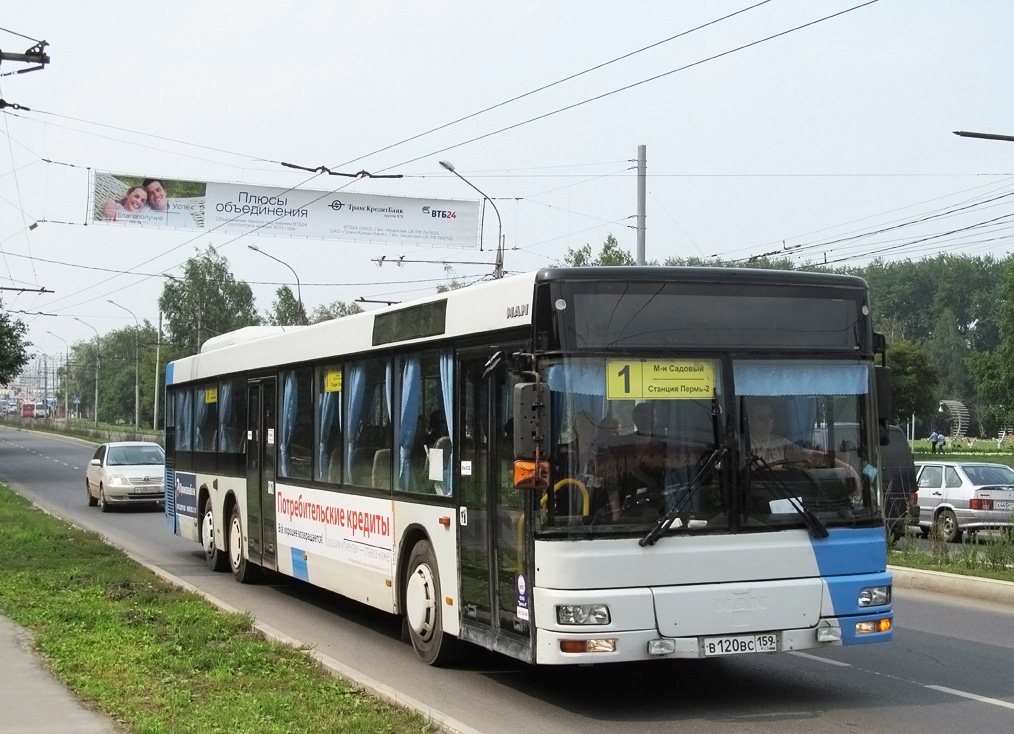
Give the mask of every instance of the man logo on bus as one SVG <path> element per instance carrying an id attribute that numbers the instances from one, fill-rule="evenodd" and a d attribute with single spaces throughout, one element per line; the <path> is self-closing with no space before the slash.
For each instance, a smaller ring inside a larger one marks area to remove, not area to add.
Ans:
<path id="1" fill-rule="evenodd" d="M 515 306 L 507 306 L 507 318 L 510 319 L 523 317 L 528 315 L 529 311 L 529 304 L 526 303 Z"/>

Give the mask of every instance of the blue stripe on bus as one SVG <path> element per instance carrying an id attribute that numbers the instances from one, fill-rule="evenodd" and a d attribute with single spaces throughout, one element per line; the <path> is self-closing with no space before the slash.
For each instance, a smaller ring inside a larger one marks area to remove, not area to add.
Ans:
<path id="1" fill-rule="evenodd" d="M 307 562 L 305 558 L 305 552 L 297 548 L 291 548 L 292 574 L 294 577 L 309 583 Z"/>
<path id="2" fill-rule="evenodd" d="M 166 386 L 174 384 L 173 380 L 174 364 L 173 362 L 169 362 L 166 366 L 166 373 L 165 382 Z"/>
<path id="3" fill-rule="evenodd" d="M 821 539 L 811 537 L 811 543 L 820 575 L 825 577 L 848 575 L 883 571 L 886 567 L 886 535 L 883 527 L 875 528 L 829 528 L 829 537 Z"/>
<path id="4" fill-rule="evenodd" d="M 832 614 L 839 618 L 843 645 L 860 644 L 889 641 L 893 635 L 893 630 L 862 635 L 856 635 L 855 623 L 868 620 L 893 619 L 891 604 L 875 609 L 858 606 L 858 595 L 863 588 L 892 585 L 891 575 L 886 569 L 886 539 L 884 527 L 859 529 L 840 528 L 830 529 L 828 538 L 822 539 L 813 538 L 811 543 L 820 574 L 826 584 L 833 608 Z"/>

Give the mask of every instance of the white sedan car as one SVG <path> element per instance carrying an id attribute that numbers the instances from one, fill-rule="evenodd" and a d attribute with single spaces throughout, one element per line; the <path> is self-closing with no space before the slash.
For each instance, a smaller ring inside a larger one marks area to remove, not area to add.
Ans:
<path id="1" fill-rule="evenodd" d="M 86 469 L 86 487 L 89 506 L 100 505 L 103 512 L 108 512 L 113 505 L 140 504 L 156 505 L 164 501 L 164 486 L 165 455 L 163 449 L 155 443 L 145 442 L 110 442 L 99 446 Z"/>

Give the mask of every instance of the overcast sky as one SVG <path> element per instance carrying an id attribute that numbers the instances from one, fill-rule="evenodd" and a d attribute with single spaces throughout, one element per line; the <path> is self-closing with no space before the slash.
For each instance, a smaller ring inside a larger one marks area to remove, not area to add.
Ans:
<path id="1" fill-rule="evenodd" d="M 285 261 L 299 274 L 306 310 L 340 299 L 406 299 L 430 293 L 445 278 L 441 264 L 374 265 L 374 257 L 485 262 L 453 266 L 468 281 L 491 273 L 497 220 L 487 213 L 483 251 L 125 228 L 86 223 L 90 170 L 175 178 L 404 196 L 478 199 L 474 191 L 438 165 L 443 158 L 496 203 L 503 220 L 507 271 L 529 271 L 561 260 L 569 249 L 591 243 L 596 252 L 609 233 L 635 251 L 636 179 L 632 164 L 639 144 L 647 145 L 647 255 L 743 258 L 781 250 L 802 260 L 862 265 L 873 257 L 918 259 L 943 252 L 1007 256 L 1007 197 L 1014 189 L 1014 144 L 956 137 L 955 129 L 1014 135 L 1014 103 L 1005 80 L 1014 64 L 1014 3 L 998 0 L 882 0 L 801 29 L 791 30 L 860 5 L 862 0 L 776 0 L 694 1 L 513 0 L 509 3 L 424 2 L 9 2 L 0 21 L 0 50 L 23 53 L 35 39 L 47 40 L 51 63 L 42 71 L 0 77 L 0 97 L 32 111 L 4 110 L 0 125 L 0 286 L 53 290 L 48 294 L 1 292 L 6 308 L 54 315 L 13 314 L 29 324 L 34 350 L 62 355 L 65 344 L 95 337 L 77 316 L 102 333 L 134 323 L 111 299 L 155 324 L 164 277 L 209 243 L 220 249 L 236 278 L 250 282 L 260 311 L 268 310 L 280 283 L 295 285 L 289 269 L 245 247 L 250 243 Z M 404 178 L 356 181 L 284 169 L 277 162 L 404 174 Z M 400 145 L 395 144 L 628 54 L 624 59 Z M 26 68 L 26 64 L 3 62 L 0 75 Z"/>

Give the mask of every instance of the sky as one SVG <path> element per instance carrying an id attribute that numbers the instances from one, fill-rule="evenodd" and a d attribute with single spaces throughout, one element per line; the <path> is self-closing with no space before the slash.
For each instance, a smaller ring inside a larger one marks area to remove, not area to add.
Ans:
<path id="1" fill-rule="evenodd" d="M 1014 143 L 954 136 L 956 130 L 1014 135 L 1014 102 L 1003 81 L 1014 64 L 1014 3 L 996 0 L 863 0 L 630 0 L 514 0 L 510 3 L 305 1 L 298 4 L 259 2 L 9 2 L 0 21 L 0 50 L 20 53 L 44 39 L 51 61 L 43 70 L 13 75 L 28 64 L 8 61 L 0 65 L 0 98 L 30 109 L 0 111 L 0 286 L 52 292 L 0 291 L 5 308 L 28 325 L 31 351 L 63 356 L 66 346 L 133 325 L 133 317 L 156 324 L 164 273 L 180 275 L 184 261 L 211 245 L 226 259 L 235 278 L 250 283 L 260 313 L 270 310 L 277 288 L 298 278 L 305 307 L 359 299 L 403 301 L 432 293 L 448 260 L 463 283 L 490 276 L 497 237 L 496 218 L 487 211 L 479 250 L 87 225 L 90 173 L 100 171 L 191 180 L 401 196 L 480 200 L 474 189 L 439 165 L 444 159 L 495 204 L 501 216 L 508 273 L 550 266 L 589 242 L 595 252 L 610 233 L 629 251 L 636 251 L 637 148 L 647 146 L 646 251 L 649 261 L 675 256 L 737 260 L 773 253 L 804 261 L 860 266 L 873 260 L 921 259 L 943 253 L 1007 257 L 1014 176 Z M 340 171 L 403 174 L 399 179 L 349 179 L 286 169 L 281 162 Z M 376 265 L 379 256 L 427 262 Z"/>

